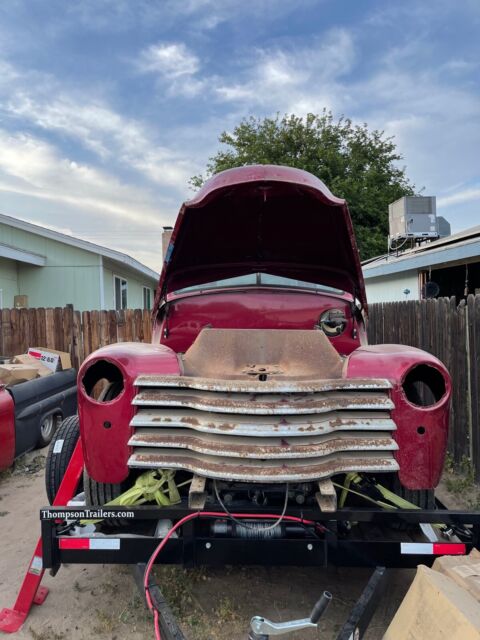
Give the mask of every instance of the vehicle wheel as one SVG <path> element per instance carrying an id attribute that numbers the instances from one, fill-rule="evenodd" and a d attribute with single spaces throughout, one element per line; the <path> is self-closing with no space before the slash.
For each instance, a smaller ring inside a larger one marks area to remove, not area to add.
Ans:
<path id="1" fill-rule="evenodd" d="M 399 496 L 424 510 L 430 510 L 435 508 L 434 490 L 411 490 L 404 487 L 400 482 L 397 475 L 394 479 L 393 484 L 392 491 Z"/>
<path id="2" fill-rule="evenodd" d="M 121 495 L 126 489 L 122 484 L 102 483 L 94 480 L 90 478 L 86 470 L 84 472 L 83 482 L 87 507 L 96 506 L 102 506 Z M 124 519 L 105 519 L 104 522 L 110 526 L 121 526 L 128 522 Z"/>
<path id="3" fill-rule="evenodd" d="M 57 430 L 50 445 L 46 461 L 45 475 L 46 489 L 49 503 L 52 504 L 57 493 L 67 468 L 80 435 L 79 430 L 79 420 L 77 415 L 66 418 Z M 78 489 L 81 490 L 81 485 Z"/>
<path id="4" fill-rule="evenodd" d="M 42 448 L 46 446 L 51 442 L 54 435 L 61 420 L 61 416 L 58 414 L 50 414 L 43 419 L 40 425 L 38 441 L 37 442 L 37 448 Z"/>

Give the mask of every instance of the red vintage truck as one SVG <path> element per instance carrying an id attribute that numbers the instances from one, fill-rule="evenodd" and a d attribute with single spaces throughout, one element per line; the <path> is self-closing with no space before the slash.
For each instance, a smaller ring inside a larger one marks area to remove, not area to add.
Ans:
<path id="1" fill-rule="evenodd" d="M 229 170 L 214 176 L 179 212 L 165 259 L 153 309 L 153 344 L 123 343 L 104 347 L 88 357 L 78 373 L 78 397 L 80 430 L 85 462 L 86 503 L 101 504 L 121 494 L 147 469 L 174 469 L 179 483 L 195 475 L 206 479 L 205 491 L 210 500 L 222 495 L 233 508 L 237 502 L 249 501 L 282 506 L 287 484 L 288 504 L 313 503 L 320 482 L 334 478 L 341 483 L 347 472 L 380 475 L 385 485 L 424 509 L 433 506 L 433 491 L 440 478 L 446 450 L 451 383 L 445 366 L 430 354 L 404 345 L 367 345 L 365 326 L 367 302 L 357 247 L 346 202 L 334 196 L 320 180 L 305 171 L 286 167 L 262 165 Z M 100 381 L 107 386 L 100 397 L 95 395 Z"/>
<path id="2" fill-rule="evenodd" d="M 450 376 L 441 362 L 426 352 L 402 345 L 368 345 L 366 335 L 367 302 L 357 248 L 346 202 L 336 197 L 314 175 L 292 168 L 266 165 L 240 167 L 216 175 L 181 209 L 166 254 L 154 305 L 152 344 L 120 343 L 101 348 L 85 360 L 78 374 L 78 416 L 66 418 L 52 442 L 46 467 L 47 494 L 53 507 L 41 509 L 42 532 L 14 608 L 0 611 L 0 630 L 15 631 L 22 625 L 33 602 L 43 601 L 47 592 L 39 584 L 46 567 L 54 573 L 65 563 L 126 563 L 137 566 L 138 583 L 154 613 L 156 638 L 184 639 L 150 571 L 155 561 L 193 565 L 257 564 L 315 566 L 336 565 L 377 567 L 338 639 L 362 638 L 384 584 L 385 567 L 414 567 L 444 554 L 464 554 L 480 543 L 480 512 L 449 511 L 433 496 L 445 459 L 451 389 Z M 308 619 L 279 624 L 254 616 L 249 637 L 258 640 L 293 630 L 315 627 L 331 596 L 325 593 Z"/>

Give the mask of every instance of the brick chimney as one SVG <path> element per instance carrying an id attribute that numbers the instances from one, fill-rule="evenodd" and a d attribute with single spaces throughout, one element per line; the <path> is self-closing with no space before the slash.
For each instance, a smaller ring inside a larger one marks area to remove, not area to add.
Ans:
<path id="1" fill-rule="evenodd" d="M 163 227 L 162 238 L 162 259 L 164 262 L 166 255 L 173 229 L 173 227 L 169 226 L 165 226 Z"/>

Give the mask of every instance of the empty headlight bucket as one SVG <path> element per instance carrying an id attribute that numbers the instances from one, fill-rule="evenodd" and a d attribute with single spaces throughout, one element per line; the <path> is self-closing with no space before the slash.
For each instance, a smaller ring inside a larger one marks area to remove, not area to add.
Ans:
<path id="1" fill-rule="evenodd" d="M 414 367 L 408 371 L 403 381 L 402 386 L 405 395 L 408 401 L 415 406 L 424 407 L 429 407 L 435 405 L 445 396 L 447 388 L 445 378 L 441 371 L 434 367 L 426 364 L 421 364 Z"/>
<path id="2" fill-rule="evenodd" d="M 113 400 L 121 394 L 124 388 L 124 382 L 122 373 L 118 366 L 107 360 L 102 359 L 95 362 L 84 372 L 82 379 L 82 383 L 85 394 L 89 397 L 98 402 L 108 402 Z"/>

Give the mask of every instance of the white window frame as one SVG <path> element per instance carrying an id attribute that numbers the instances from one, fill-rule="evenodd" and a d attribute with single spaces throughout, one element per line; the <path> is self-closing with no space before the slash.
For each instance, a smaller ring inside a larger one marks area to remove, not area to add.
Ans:
<path id="1" fill-rule="evenodd" d="M 119 310 L 128 309 L 128 279 L 123 276 L 117 274 L 113 274 L 113 293 L 114 309 Z M 122 292 L 121 283 L 123 280 L 126 285 L 126 305 L 124 308 L 121 304 L 121 299 L 120 302 L 120 307 L 121 308 L 117 309 L 116 282 L 116 279 L 120 279 L 120 296 Z"/>
<path id="2" fill-rule="evenodd" d="M 146 286 L 142 286 L 142 300 L 143 308 L 148 310 L 152 310 L 153 291 L 151 287 Z M 145 291 L 149 292 L 149 305 L 147 308 L 145 305 Z"/>

